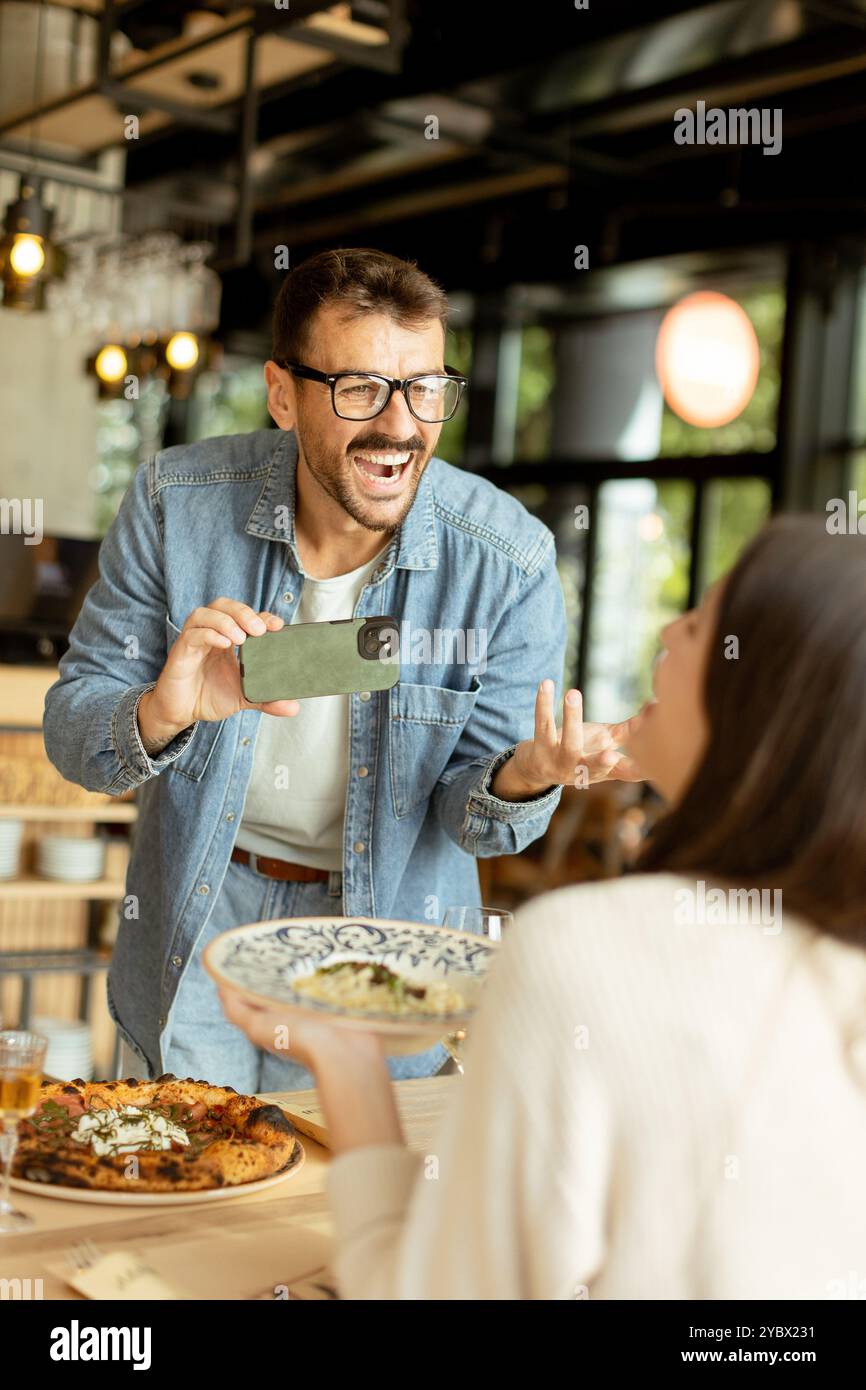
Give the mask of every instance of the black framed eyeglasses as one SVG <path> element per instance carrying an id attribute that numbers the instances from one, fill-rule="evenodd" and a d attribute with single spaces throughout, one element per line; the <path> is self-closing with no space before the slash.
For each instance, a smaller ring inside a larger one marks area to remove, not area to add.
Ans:
<path id="1" fill-rule="evenodd" d="M 401 391 L 412 415 L 423 423 L 442 423 L 450 419 L 456 411 L 469 379 L 446 365 L 444 374 L 424 374 L 404 379 L 391 378 L 375 373 L 343 372 L 328 374 L 293 361 L 285 360 L 278 363 L 300 378 L 323 383 L 330 387 L 333 410 L 342 419 L 369 420 L 381 413 L 388 405 L 395 391 Z"/>

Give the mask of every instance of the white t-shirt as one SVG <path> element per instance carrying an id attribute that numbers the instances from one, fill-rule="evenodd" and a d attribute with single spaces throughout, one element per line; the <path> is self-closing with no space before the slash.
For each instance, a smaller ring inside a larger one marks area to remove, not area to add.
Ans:
<path id="1" fill-rule="evenodd" d="M 329 871 L 342 868 L 342 839 L 348 769 L 349 695 L 302 699 L 299 714 L 293 717 L 262 716 L 256 743 L 252 773 L 235 844 L 239 848 Z M 352 618 L 357 600 L 387 546 L 367 563 L 349 573 L 326 579 L 305 578 L 301 597 L 292 621 L 299 624 Z"/>

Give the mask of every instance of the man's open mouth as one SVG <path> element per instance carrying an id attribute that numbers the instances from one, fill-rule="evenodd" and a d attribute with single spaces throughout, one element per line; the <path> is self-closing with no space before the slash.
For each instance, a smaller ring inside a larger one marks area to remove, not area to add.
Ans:
<path id="1" fill-rule="evenodd" d="M 368 484 L 378 491 L 387 491 L 398 487 L 414 456 L 413 451 L 360 451 L 352 454 L 353 464 Z"/>

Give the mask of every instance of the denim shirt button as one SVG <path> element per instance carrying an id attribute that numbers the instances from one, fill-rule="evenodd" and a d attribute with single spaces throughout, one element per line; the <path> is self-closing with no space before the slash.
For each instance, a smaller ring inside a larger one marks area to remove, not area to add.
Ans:
<path id="1" fill-rule="evenodd" d="M 360 700 L 365 701 L 369 701 L 371 697 L 370 692 L 361 692 L 359 696 Z"/>
<path id="2" fill-rule="evenodd" d="M 251 740 L 249 736 L 246 736 L 241 739 L 241 745 L 245 747 L 249 745 Z"/>
<path id="3" fill-rule="evenodd" d="M 226 814 L 225 819 L 228 822 L 233 822 L 235 818 L 235 813 L 231 812 Z"/>
<path id="4" fill-rule="evenodd" d="M 205 883 L 199 886 L 198 891 L 200 895 L 207 895 L 209 892 L 209 885 Z"/>
<path id="5" fill-rule="evenodd" d="M 287 591 L 283 595 L 283 601 L 287 603 L 291 603 L 294 596 L 292 592 Z"/>
<path id="6" fill-rule="evenodd" d="M 357 775 L 362 778 L 364 778 L 368 776 L 369 769 L 365 766 L 360 766 L 357 770 Z"/>
<path id="7" fill-rule="evenodd" d="M 181 956 L 176 955 L 172 957 L 171 963 L 174 967 L 178 968 L 182 965 L 183 961 Z"/>
<path id="8" fill-rule="evenodd" d="M 363 853 L 366 847 L 364 842 L 360 841 L 356 841 L 353 845 L 353 850 L 357 853 Z"/>

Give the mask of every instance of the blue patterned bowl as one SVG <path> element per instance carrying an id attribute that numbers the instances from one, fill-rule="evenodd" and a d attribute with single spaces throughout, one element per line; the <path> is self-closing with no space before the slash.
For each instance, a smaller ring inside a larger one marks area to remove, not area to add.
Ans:
<path id="1" fill-rule="evenodd" d="M 437 1038 L 466 1027 L 477 1005 L 480 990 L 497 945 L 484 936 L 415 922 L 365 918 L 314 917 L 280 919 L 235 927 L 215 938 L 204 950 L 204 966 L 219 985 L 234 990 L 253 1002 L 277 1008 L 288 1016 L 293 1013 L 328 1020 L 347 1028 L 380 1034 L 386 1039 L 389 1053 L 400 1054 L 424 1050 Z M 384 964 L 414 984 L 425 985 L 444 978 L 460 992 L 468 1007 L 459 1013 L 416 1013 L 402 1017 L 365 1010 L 350 1010 L 296 993 L 292 981 L 312 974 L 317 968 L 351 960 Z"/>

